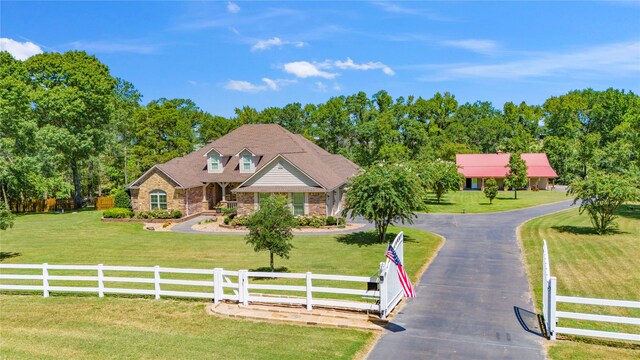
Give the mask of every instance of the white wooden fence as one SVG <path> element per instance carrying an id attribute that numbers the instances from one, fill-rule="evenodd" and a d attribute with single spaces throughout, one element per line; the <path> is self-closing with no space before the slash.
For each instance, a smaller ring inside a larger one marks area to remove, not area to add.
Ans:
<path id="1" fill-rule="evenodd" d="M 558 333 L 566 334 L 635 341 L 640 341 L 640 334 L 614 332 L 562 327 L 557 326 L 558 322 L 560 318 L 635 325 L 640 325 L 640 318 L 636 318 L 593 314 L 559 311 L 557 309 L 557 303 L 567 303 L 630 308 L 640 308 L 640 302 L 634 301 L 627 301 L 561 296 L 557 295 L 557 277 L 551 276 L 550 269 L 549 257 L 546 240 L 543 240 L 543 312 L 544 324 L 548 335 L 551 340 L 555 340 Z"/>
<path id="2" fill-rule="evenodd" d="M 246 305 L 253 302 L 304 305 L 309 311 L 315 306 L 337 307 L 378 312 L 382 318 L 386 317 L 400 301 L 403 295 L 395 264 L 388 260 L 380 264 L 379 273 L 371 277 L 302 273 L 254 272 L 246 270 L 231 271 L 220 268 L 210 269 L 186 269 L 182 268 L 125 266 L 89 265 L 17 264 L 0 264 L 0 291 L 41 291 L 44 297 L 48 297 L 51 292 L 72 293 L 76 292 L 97 293 L 100 298 L 108 294 L 150 295 L 160 300 L 161 296 L 210 299 L 216 303 L 223 301 L 233 301 Z M 403 235 L 401 231 L 394 240 L 393 245 L 400 259 L 403 260 Z M 287 279 L 288 284 L 274 284 L 275 279 Z M 193 279 L 176 278 L 186 274 Z M 331 298 L 331 294 L 338 295 L 339 299 Z M 18 271 L 13 273 L 7 272 L 10 268 Z M 346 288 L 345 282 L 354 285 Z M 202 278 L 194 281 L 195 275 Z M 130 284 L 123 287 L 115 284 Z M 325 296 L 317 296 L 320 292 Z M 291 285 L 297 281 L 298 285 Z"/>
<path id="3" fill-rule="evenodd" d="M 379 312 L 378 303 L 366 299 L 378 299 L 380 295 L 378 290 L 367 290 L 367 284 L 378 279 L 362 276 L 329 275 L 308 273 L 286 273 L 254 272 L 246 270 L 231 271 L 220 268 L 212 269 L 194 269 L 170 268 L 157 266 L 151 267 L 92 265 L 54 265 L 46 264 L 0 264 L 0 280 L 11 280 L 11 284 L 0 284 L 0 291 L 42 291 L 44 297 L 48 297 L 53 292 L 74 292 L 97 293 L 99 297 L 112 294 L 150 295 L 158 299 L 163 296 L 210 299 L 217 303 L 224 300 L 236 301 L 245 305 L 251 302 L 261 302 L 305 305 L 309 311 L 315 305 L 347 308 Z M 304 285 L 268 284 L 256 282 L 260 279 L 297 279 L 304 280 Z M 361 301 L 313 297 L 316 293 L 357 295 Z M 314 286 L 314 281 L 330 282 L 354 282 L 354 287 L 349 288 L 341 287 Z M 208 275 L 210 280 L 175 279 L 176 274 Z M 95 275 L 55 275 L 51 273 L 71 271 L 96 271 Z M 118 276 L 106 276 L 105 271 L 110 274 L 119 272 L 146 274 L 146 277 Z M 114 287 L 114 283 L 147 284 L 147 288 L 125 287 Z M 190 291 L 165 289 L 163 285 L 170 285 L 174 288 L 181 286 L 189 287 Z M 77 283 L 66 286 L 50 285 L 52 281 L 61 282 L 72 281 Z M 286 295 L 256 293 L 256 291 L 265 290 L 272 293 L 276 291 L 286 292 Z M 6 269 L 20 269 L 22 273 L 7 273 Z M 25 270 L 37 270 L 38 274 L 23 274 Z M 92 286 L 79 286 L 78 282 L 96 284 Z M 16 284 L 17 279 L 31 284 Z M 163 277 L 162 274 L 174 274 L 172 278 Z M 202 290 L 193 292 L 193 288 Z M 237 279 L 234 283 L 231 278 Z"/>
<path id="4" fill-rule="evenodd" d="M 403 293 L 402 286 L 398 277 L 398 273 L 397 266 L 387 258 L 386 261 L 380 263 L 380 311 L 380 317 L 384 319 L 395 307 L 403 299 Z M 403 247 L 404 241 L 403 236 L 403 232 L 400 232 L 393 241 L 392 245 L 403 266 L 404 264 L 404 260 L 403 256 L 404 252 Z"/>

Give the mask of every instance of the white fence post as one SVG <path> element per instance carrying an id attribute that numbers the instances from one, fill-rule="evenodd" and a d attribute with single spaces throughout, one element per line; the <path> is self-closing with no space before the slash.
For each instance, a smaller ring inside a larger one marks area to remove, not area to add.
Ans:
<path id="1" fill-rule="evenodd" d="M 306 276 L 306 306 L 308 311 L 312 311 L 312 273 L 307 271 Z"/>
<path id="2" fill-rule="evenodd" d="M 386 319 L 387 303 L 387 296 L 388 286 L 386 278 L 387 274 L 385 262 L 380 262 L 380 276 L 379 297 L 380 301 L 379 302 L 380 309 L 379 312 L 382 319 Z"/>
<path id="3" fill-rule="evenodd" d="M 48 270 L 47 268 L 48 264 L 49 263 L 43 263 L 42 267 L 43 283 L 43 297 L 49 297 L 50 293 L 49 292 Z"/>
<path id="4" fill-rule="evenodd" d="M 214 290 L 214 304 L 218 304 L 224 298 L 223 293 L 223 289 L 222 285 L 223 279 L 222 272 L 222 268 L 216 268 L 215 267 L 213 276 Z"/>
<path id="5" fill-rule="evenodd" d="M 155 267 L 154 265 L 154 290 L 155 300 L 160 299 L 160 267 L 156 265 Z"/>
<path id="6" fill-rule="evenodd" d="M 556 320 L 556 292 L 557 288 L 556 277 L 550 277 L 549 282 L 549 293 L 548 297 L 549 303 L 548 309 L 549 309 L 548 319 L 549 323 L 549 335 L 551 340 L 556 340 L 556 325 L 557 327 Z"/>
<path id="7" fill-rule="evenodd" d="M 103 264 L 98 264 L 97 273 L 98 271 L 98 294 L 100 298 L 104 297 L 104 279 L 103 268 Z"/>
<path id="8" fill-rule="evenodd" d="M 239 270 L 238 273 L 238 302 L 242 304 L 243 305 L 248 305 L 248 277 L 247 270 Z"/>

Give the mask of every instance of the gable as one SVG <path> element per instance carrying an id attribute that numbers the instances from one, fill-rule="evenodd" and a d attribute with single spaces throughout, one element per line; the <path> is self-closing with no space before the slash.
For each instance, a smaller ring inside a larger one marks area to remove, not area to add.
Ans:
<path id="1" fill-rule="evenodd" d="M 280 158 L 266 166 L 262 169 L 252 178 L 242 185 L 245 186 L 303 186 L 317 187 L 321 186 L 288 162 Z"/>
<path id="2" fill-rule="evenodd" d="M 143 186 L 151 178 L 156 178 L 161 179 L 171 187 L 182 187 L 179 183 L 169 176 L 162 170 L 157 167 L 159 166 L 154 166 L 129 185 L 126 187 L 131 188 L 135 188 Z"/>

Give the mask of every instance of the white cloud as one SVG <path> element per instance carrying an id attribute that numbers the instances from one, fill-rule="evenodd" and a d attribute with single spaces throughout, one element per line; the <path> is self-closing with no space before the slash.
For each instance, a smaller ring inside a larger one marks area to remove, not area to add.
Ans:
<path id="1" fill-rule="evenodd" d="M 326 86 L 323 82 L 319 81 L 315 83 L 316 87 L 317 90 L 321 92 L 326 92 L 327 90 Z"/>
<path id="2" fill-rule="evenodd" d="M 377 6 L 387 13 L 405 15 L 410 15 L 421 16 L 434 21 L 443 21 L 447 22 L 454 21 L 453 19 L 439 14 L 435 12 L 422 8 L 412 8 L 401 6 L 397 3 L 388 2 L 384 1 L 378 1 L 372 3 Z"/>
<path id="3" fill-rule="evenodd" d="M 374 70 L 381 69 L 385 74 L 390 76 L 395 75 L 395 72 L 388 66 L 380 62 L 371 62 L 360 64 L 354 63 L 350 57 L 345 61 L 335 61 L 334 65 L 340 69 L 361 70 L 367 71 L 368 70 Z"/>
<path id="4" fill-rule="evenodd" d="M 270 79 L 265 77 L 261 79 L 264 84 L 262 85 L 254 84 L 250 82 L 246 81 L 238 80 L 231 80 L 225 84 L 224 88 L 230 90 L 253 93 L 268 90 L 276 91 L 281 89 L 282 87 L 296 82 L 296 80 L 284 79 Z"/>
<path id="5" fill-rule="evenodd" d="M 597 76 L 609 76 L 616 75 L 621 76 L 640 75 L 640 41 L 616 43 L 584 49 L 580 51 L 555 53 L 544 53 L 521 60 L 494 64 L 472 65 L 457 65 L 445 67 L 440 75 L 446 78 L 467 78 L 471 77 L 516 79 L 548 76 L 567 75 L 574 77 Z"/>
<path id="6" fill-rule="evenodd" d="M 252 47 L 251 50 L 254 51 L 263 50 L 267 50 L 272 47 L 280 47 L 286 45 L 291 45 L 297 47 L 303 47 L 306 43 L 299 41 L 282 41 L 279 37 L 275 37 L 270 39 L 257 41 Z"/>
<path id="7" fill-rule="evenodd" d="M 39 54 L 43 52 L 41 48 L 37 45 L 31 42 L 19 42 L 9 38 L 0 38 L 0 51 L 6 51 L 10 53 L 15 59 L 23 61 L 34 55 Z"/>
<path id="8" fill-rule="evenodd" d="M 474 39 L 465 39 L 461 40 L 454 40 L 442 41 L 441 44 L 446 46 L 459 48 L 483 54 L 489 54 L 495 52 L 499 48 L 498 44 L 494 41 L 490 40 Z"/>
<path id="9" fill-rule="evenodd" d="M 233 2 L 228 2 L 227 5 L 227 11 L 230 13 L 238 13 L 240 10 L 240 6 Z"/>
<path id="10" fill-rule="evenodd" d="M 113 42 L 105 41 L 86 42 L 76 41 L 69 44 L 73 49 L 80 50 L 84 50 L 91 53 L 125 53 L 148 54 L 152 53 L 158 50 L 158 45 L 152 44 L 147 44 L 136 41 Z"/>
<path id="11" fill-rule="evenodd" d="M 328 79 L 333 79 L 339 74 L 331 73 L 320 70 L 322 68 L 326 68 L 328 67 L 327 63 L 312 63 L 305 61 L 298 61 L 285 64 L 283 68 L 285 72 L 292 74 L 300 78 L 315 77 L 320 77 Z"/>

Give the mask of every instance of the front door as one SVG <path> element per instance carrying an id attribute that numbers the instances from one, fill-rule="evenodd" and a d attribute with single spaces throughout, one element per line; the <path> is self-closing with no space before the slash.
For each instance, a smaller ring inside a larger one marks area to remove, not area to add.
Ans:
<path id="1" fill-rule="evenodd" d="M 466 178 L 466 186 L 464 186 L 468 189 L 470 189 L 472 186 L 472 179 L 470 178 Z"/>

